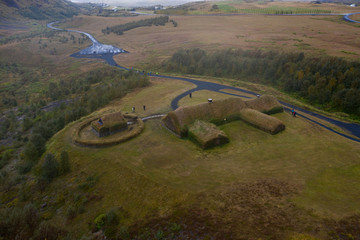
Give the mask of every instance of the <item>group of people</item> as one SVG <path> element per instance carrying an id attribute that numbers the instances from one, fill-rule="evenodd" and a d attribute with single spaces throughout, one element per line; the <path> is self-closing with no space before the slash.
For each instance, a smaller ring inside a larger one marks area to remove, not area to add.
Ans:
<path id="1" fill-rule="evenodd" d="M 144 104 L 143 106 L 143 110 L 145 111 L 146 110 L 146 106 Z M 132 107 L 132 112 L 135 112 L 135 106 Z"/>

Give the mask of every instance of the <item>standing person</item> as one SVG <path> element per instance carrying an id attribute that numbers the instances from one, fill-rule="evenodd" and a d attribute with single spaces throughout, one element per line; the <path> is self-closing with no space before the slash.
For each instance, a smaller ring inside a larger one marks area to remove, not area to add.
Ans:
<path id="1" fill-rule="evenodd" d="M 294 117 L 295 109 L 294 111 L 294 107 L 291 111 L 292 116 Z"/>
<path id="2" fill-rule="evenodd" d="M 189 93 L 189 97 L 192 98 L 192 93 Z"/>
<path id="3" fill-rule="evenodd" d="M 293 117 L 296 117 L 297 112 L 295 111 L 294 110 Z"/>
<path id="4" fill-rule="evenodd" d="M 143 106 L 143 110 L 145 111 L 146 110 L 146 106 L 144 104 Z"/>
<path id="5" fill-rule="evenodd" d="M 132 112 L 135 112 L 135 107 L 132 107 Z"/>

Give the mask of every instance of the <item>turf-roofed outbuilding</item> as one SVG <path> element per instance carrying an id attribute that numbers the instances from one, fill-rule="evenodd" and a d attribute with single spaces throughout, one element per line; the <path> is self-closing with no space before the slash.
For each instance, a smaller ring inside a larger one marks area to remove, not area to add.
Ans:
<path id="1" fill-rule="evenodd" d="M 99 137 L 104 137 L 121 131 L 127 129 L 127 122 L 121 112 L 117 112 L 115 113 L 107 114 L 92 122 L 91 125 L 94 131 L 97 135 Z"/>
<path id="2" fill-rule="evenodd" d="M 222 131 L 214 124 L 207 122 L 199 120 L 196 120 L 189 128 L 188 134 L 190 138 L 191 139 L 198 144 L 201 148 L 206 149 L 224 144 L 229 142 L 229 139 L 226 134 Z"/>

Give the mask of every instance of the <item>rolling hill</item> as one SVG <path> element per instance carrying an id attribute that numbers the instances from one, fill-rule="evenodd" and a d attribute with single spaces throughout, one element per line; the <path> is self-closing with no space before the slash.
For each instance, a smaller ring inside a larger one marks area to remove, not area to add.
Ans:
<path id="1" fill-rule="evenodd" d="M 60 19 L 73 16 L 79 13 L 80 9 L 77 5 L 69 1 L 63 0 L 34 0 L 30 1 L 22 0 L 2 0 L 0 3 L 0 15 L 4 18 L 9 18 L 11 19 L 23 17 L 33 19 L 39 20 L 56 19 Z"/>

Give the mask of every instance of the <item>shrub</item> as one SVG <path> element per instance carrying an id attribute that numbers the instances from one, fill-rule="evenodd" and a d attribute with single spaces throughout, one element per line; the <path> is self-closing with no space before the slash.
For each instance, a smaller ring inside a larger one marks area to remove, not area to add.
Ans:
<path id="1" fill-rule="evenodd" d="M 32 167 L 36 164 L 34 162 L 27 160 L 26 160 L 22 162 L 17 165 L 16 167 L 20 175 L 21 174 L 25 174 L 31 171 Z"/>
<path id="2" fill-rule="evenodd" d="M 59 175 L 59 165 L 53 154 L 49 153 L 45 156 L 44 164 L 43 162 L 42 167 L 42 177 L 48 181 L 50 182 L 51 180 Z"/>
<path id="3" fill-rule="evenodd" d="M 12 157 L 13 153 L 13 149 L 9 149 L 11 150 L 6 150 L 6 151 L 2 153 L 0 160 L 0 169 L 4 167 L 9 161 Z"/>
<path id="4" fill-rule="evenodd" d="M 98 177 L 90 176 L 88 176 L 85 183 L 79 184 L 78 188 L 84 191 L 88 191 L 95 186 L 98 180 Z"/>
<path id="5" fill-rule="evenodd" d="M 6 170 L 2 170 L 1 172 L 0 170 L 0 185 L 4 185 L 4 184 L 8 178 L 9 176 L 8 172 Z"/>
<path id="6" fill-rule="evenodd" d="M 65 174 L 70 171 L 71 168 L 70 167 L 69 155 L 68 154 L 66 151 L 62 151 L 61 153 L 60 160 L 60 174 Z"/>
<path id="7" fill-rule="evenodd" d="M 108 227 L 106 227 L 104 231 L 104 236 L 105 234 L 106 238 L 111 240 L 114 239 L 118 239 L 116 238 L 117 232 L 117 231 L 116 227 L 112 226 Z"/>
<path id="8" fill-rule="evenodd" d="M 121 226 L 117 234 L 117 237 L 120 239 L 124 240 L 128 240 L 130 239 L 130 235 L 128 231 L 128 228 L 125 226 Z"/>
<path id="9" fill-rule="evenodd" d="M 163 231 L 160 229 L 160 231 L 159 229 L 155 235 L 155 239 L 157 240 L 161 240 L 164 239 L 165 236 Z"/>
<path id="10" fill-rule="evenodd" d="M 40 221 L 40 217 L 38 213 L 38 211 L 32 203 L 30 203 L 26 205 L 25 206 L 22 211 L 23 211 L 23 219 L 26 225 L 30 227 L 30 229 L 35 229 L 37 225 L 38 225 Z"/>
<path id="11" fill-rule="evenodd" d="M 68 219 L 73 219 L 75 218 L 77 214 L 77 211 L 76 206 L 75 208 L 72 204 L 71 206 L 69 206 L 66 212 L 66 215 Z"/>
<path id="12" fill-rule="evenodd" d="M 105 27 L 107 28 L 101 30 L 105 34 L 109 34 L 112 32 L 116 34 L 121 35 L 126 31 L 140 27 L 156 25 L 154 26 L 163 25 L 161 26 L 165 25 L 169 20 L 169 17 L 167 16 L 160 16 L 162 17 L 157 17 L 153 18 L 140 20 L 136 22 L 130 22 L 125 24 L 113 26 L 111 27 Z"/>
<path id="13" fill-rule="evenodd" d="M 42 155 L 43 152 L 44 154 L 45 149 L 45 145 L 46 141 L 43 136 L 38 133 L 34 134 L 30 137 L 30 142 L 33 143 L 38 155 L 37 155 L 38 157 Z M 38 132 L 42 131 L 44 129 L 40 128 L 39 128 Z M 44 133 L 40 132 L 42 133 L 42 134 Z"/>
<path id="14" fill-rule="evenodd" d="M 29 200 L 31 194 L 30 190 L 26 188 L 26 184 L 22 184 L 21 188 L 20 188 L 18 196 L 19 196 L 19 200 L 23 201 L 24 202 L 28 200 Z"/>
<path id="15" fill-rule="evenodd" d="M 57 227 L 53 225 L 49 222 L 47 221 L 43 221 L 39 226 L 34 235 L 34 240 L 45 240 L 43 239 L 51 240 L 55 240 L 60 239 L 67 234 L 67 230 L 66 232 L 64 229 Z"/>
<path id="16" fill-rule="evenodd" d="M 119 224 L 119 218 L 115 211 L 116 210 L 110 210 L 106 215 L 106 225 L 110 225 L 115 226 Z"/>
<path id="17" fill-rule="evenodd" d="M 26 144 L 24 151 L 24 155 L 26 160 L 34 162 L 38 159 L 39 155 L 39 154 L 34 144 L 30 141 Z"/>
<path id="18" fill-rule="evenodd" d="M 37 209 L 31 204 L 27 204 L 24 208 L 14 207 L 0 210 L 0 236 L 4 239 L 29 239 L 33 235 L 33 231 L 37 228 L 40 220 Z"/>
<path id="19" fill-rule="evenodd" d="M 98 230 L 102 229 L 104 226 L 106 222 L 106 214 L 102 214 L 98 215 L 95 219 L 94 222 Z"/>
<path id="20" fill-rule="evenodd" d="M 96 230 L 98 230 L 102 229 L 104 231 L 104 235 L 108 238 L 111 239 L 118 239 L 117 236 L 117 226 L 119 223 L 119 218 L 115 210 L 110 210 L 109 212 L 105 214 L 101 214 L 97 217 L 95 218 L 94 223 L 96 227 Z M 123 239 L 125 238 L 120 238 Z"/>
<path id="21" fill-rule="evenodd" d="M 176 223 L 171 223 L 170 226 L 170 228 L 172 232 L 179 232 L 181 229 L 181 225 L 180 225 Z"/>

